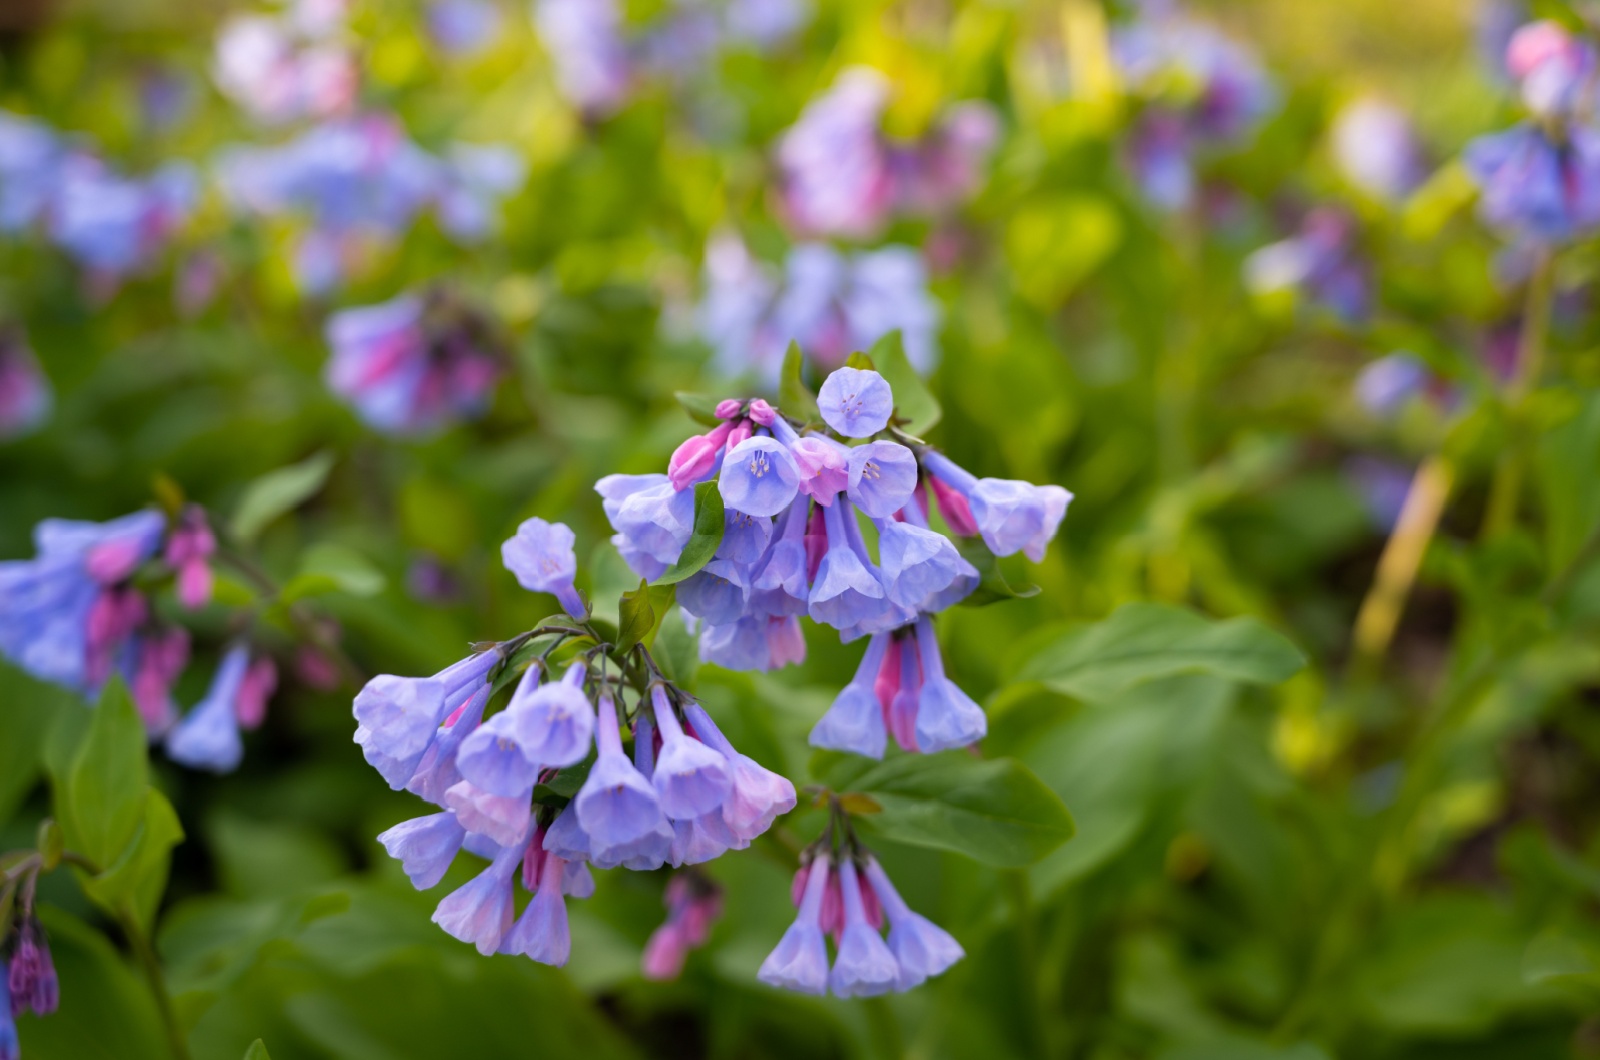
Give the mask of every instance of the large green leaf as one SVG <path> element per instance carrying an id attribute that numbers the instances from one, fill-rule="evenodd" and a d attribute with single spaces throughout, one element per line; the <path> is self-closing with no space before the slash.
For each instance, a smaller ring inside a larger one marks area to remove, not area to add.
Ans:
<path id="1" fill-rule="evenodd" d="M 79 746 L 58 786 L 58 817 L 64 830 L 67 846 L 106 868 L 116 861 L 130 841 L 144 816 L 147 779 L 147 741 L 145 729 L 121 678 L 113 677 L 102 693 L 86 735 Z"/>
<path id="2" fill-rule="evenodd" d="M 654 582 L 659 586 L 672 585 L 689 577 L 705 566 L 714 556 L 721 543 L 725 530 L 725 510 L 717 482 L 701 482 L 695 489 L 695 519 L 691 536 L 676 562 Z"/>
<path id="3" fill-rule="evenodd" d="M 98 875 L 84 881 L 83 890 L 91 899 L 112 912 L 130 908 L 147 928 L 166 884 L 170 852 L 184 837 L 184 831 L 175 811 L 167 799 L 159 790 L 147 787 L 140 820 L 132 838 L 115 861 Z"/>
<path id="4" fill-rule="evenodd" d="M 780 408 L 786 415 L 805 421 L 816 420 L 819 415 L 815 394 L 805 384 L 802 376 L 803 358 L 800 348 L 796 342 L 791 341 L 785 355 L 781 370 L 779 393 Z"/>
<path id="5" fill-rule="evenodd" d="M 334 455 L 324 450 L 296 464 L 271 472 L 257 479 L 248 486 L 235 509 L 231 524 L 232 534 L 243 543 L 253 541 L 267 525 L 296 508 L 318 492 L 325 483 L 334 463 Z"/>
<path id="6" fill-rule="evenodd" d="M 903 427 L 909 434 L 921 436 L 937 424 L 942 416 L 942 408 L 906 355 L 901 331 L 897 329 L 882 336 L 872 347 L 869 354 L 876 371 L 888 382 L 893 392 L 896 415 L 905 421 Z"/>
<path id="7" fill-rule="evenodd" d="M 1058 796 L 1021 763 L 1010 759 L 984 760 L 959 751 L 928 755 L 901 755 L 877 764 L 857 757 L 826 753 L 818 755 L 812 770 L 836 791 L 867 794 L 882 811 L 856 819 L 867 829 L 890 840 L 962 854 L 989 865 L 1020 868 L 1041 859 L 1073 836 L 1076 829 L 1071 815 Z"/>
<path id="8" fill-rule="evenodd" d="M 1106 620 L 1067 631 L 1037 650 L 1021 667 L 1016 680 L 1041 682 L 1067 695 L 1094 702 L 1102 702 L 1143 681 L 1184 673 L 1205 673 L 1249 683 L 1276 684 L 1289 678 L 1304 665 L 1304 656 L 1287 639 L 1250 616 L 1216 621 L 1168 604 L 1134 603 L 1122 606 Z"/>

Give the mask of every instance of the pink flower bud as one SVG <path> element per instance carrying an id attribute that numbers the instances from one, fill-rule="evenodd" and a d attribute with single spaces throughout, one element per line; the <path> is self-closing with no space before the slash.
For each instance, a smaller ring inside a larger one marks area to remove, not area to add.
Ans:
<path id="1" fill-rule="evenodd" d="M 1515 78 L 1527 77 L 1537 66 L 1553 58 L 1566 58 L 1578 45 L 1564 27 L 1553 21 L 1541 20 L 1522 26 L 1512 37 L 1507 48 L 1506 61 L 1508 70 Z"/>
<path id="2" fill-rule="evenodd" d="M 802 628 L 794 616 L 769 618 L 767 630 L 768 649 L 772 668 L 779 668 L 802 663 L 806 656 L 806 644 Z"/>
<path id="3" fill-rule="evenodd" d="M 666 981 L 675 979 L 681 974 L 690 946 L 681 925 L 669 920 L 656 929 L 648 941 L 642 958 L 642 974 L 647 979 L 655 981 Z"/>
<path id="4" fill-rule="evenodd" d="M 738 399 L 730 398 L 721 400 L 715 408 L 714 415 L 719 419 L 728 420 L 737 416 L 743 406 L 743 402 Z"/>
<path id="5" fill-rule="evenodd" d="M 680 492 L 711 473 L 733 427 L 731 423 L 725 422 L 706 434 L 692 436 L 684 441 L 674 452 L 669 462 L 668 475 L 674 489 Z"/>
<path id="6" fill-rule="evenodd" d="M 803 539 L 807 558 L 807 581 L 809 585 L 815 581 L 819 567 L 828 549 L 828 542 L 824 512 L 820 506 L 812 510 Z"/>
<path id="7" fill-rule="evenodd" d="M 927 480 L 932 489 L 940 511 L 946 523 L 953 533 L 962 536 L 975 536 L 979 531 L 966 497 L 934 476 L 930 476 Z"/>
<path id="8" fill-rule="evenodd" d="M 235 696 L 235 713 L 241 727 L 252 730 L 259 727 L 264 719 L 268 701 L 276 688 L 278 677 L 276 665 L 270 657 L 260 656 L 250 663 Z"/>
<path id="9" fill-rule="evenodd" d="M 95 546 L 86 553 L 85 567 L 90 577 L 102 584 L 110 585 L 124 580 L 131 575 L 143 558 L 143 542 L 125 539 L 109 541 Z"/>
<path id="10" fill-rule="evenodd" d="M 762 426 L 771 427 L 777 414 L 775 409 L 763 399 L 756 398 L 749 405 L 749 417 Z"/>
<path id="11" fill-rule="evenodd" d="M 190 643 L 187 631 L 178 626 L 143 638 L 131 687 L 133 699 L 148 732 L 155 736 L 164 733 L 177 718 L 171 695 L 171 689 L 187 663 Z"/>
<path id="12" fill-rule="evenodd" d="M 898 638 L 891 638 L 874 682 L 874 692 L 884 711 L 886 716 L 900 687 L 902 641 Z"/>
<path id="13" fill-rule="evenodd" d="M 727 447 L 730 451 L 752 436 L 753 430 L 749 420 L 745 419 L 736 422 L 728 438 Z"/>
<path id="14" fill-rule="evenodd" d="M 341 679 L 338 667 L 321 649 L 311 645 L 303 645 L 296 654 L 295 663 L 295 671 L 300 681 L 311 688 L 320 691 L 330 691 L 338 687 Z"/>
<path id="15" fill-rule="evenodd" d="M 178 568 L 177 595 L 184 607 L 193 610 L 204 606 L 210 601 L 213 589 L 213 575 L 209 564 L 203 559 L 195 559 Z"/>

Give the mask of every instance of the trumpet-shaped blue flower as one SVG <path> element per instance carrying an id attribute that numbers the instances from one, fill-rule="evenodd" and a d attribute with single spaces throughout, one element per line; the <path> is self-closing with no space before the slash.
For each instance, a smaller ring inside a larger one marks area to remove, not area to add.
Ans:
<path id="1" fill-rule="evenodd" d="M 536 517 L 525 521 L 518 528 L 516 535 L 502 544 L 503 563 L 524 589 L 555 595 L 567 614 L 580 620 L 587 618 L 587 608 L 575 587 L 576 559 L 574 551 L 575 535 L 565 524 L 548 522 Z"/>
<path id="2" fill-rule="evenodd" d="M 981 708 L 945 675 L 931 620 L 924 616 L 917 620 L 916 636 L 922 667 L 922 686 L 918 698 L 916 722 L 916 740 L 918 748 L 925 753 L 968 746 L 983 737 L 987 730 L 986 718 Z"/>
<path id="3" fill-rule="evenodd" d="M 853 438 L 866 438 L 882 430 L 887 426 L 894 409 L 894 399 L 889 385 L 877 371 L 845 367 L 835 370 L 824 381 L 818 393 L 818 407 L 825 422 L 842 436 Z"/>
<path id="4" fill-rule="evenodd" d="M 438 884 L 444 876 L 460 849 L 466 833 L 453 812 L 446 811 L 404 821 L 379 834 L 378 839 L 390 856 L 401 861 L 403 870 L 417 890 L 427 890 Z"/>
<path id="5" fill-rule="evenodd" d="M 880 521 L 878 525 L 882 577 L 890 599 L 899 606 L 918 611 L 935 612 L 953 604 L 971 593 L 978 583 L 980 573 L 962 557 L 947 537 L 910 522 Z"/>
<path id="6" fill-rule="evenodd" d="M 808 612 L 813 620 L 841 630 L 851 629 L 883 618 L 890 605 L 880 580 L 852 548 L 846 526 L 846 519 L 854 519 L 853 513 L 847 516 L 837 504 L 825 510 L 828 539 L 828 548 L 817 570 L 808 601 Z"/>
<path id="7" fill-rule="evenodd" d="M 942 973 L 965 956 L 964 951 L 952 936 L 926 918 L 909 909 L 876 859 L 868 855 L 864 867 L 864 871 L 889 921 L 888 947 L 898 964 L 899 974 L 895 988 L 901 991 L 912 989 L 927 979 Z"/>
<path id="8" fill-rule="evenodd" d="M 621 539 L 619 550 L 641 576 L 654 578 L 678 559 L 691 534 L 694 516 L 694 495 L 692 491 L 677 491 L 665 474 L 646 475 L 609 475 L 598 481 L 595 488 L 602 498 L 606 515 Z M 634 562 L 634 556 L 648 558 L 653 563 L 647 567 Z"/>
<path id="9" fill-rule="evenodd" d="M 1042 561 L 1045 550 L 1057 531 L 1073 495 L 1058 485 L 1037 486 L 1023 481 L 987 478 L 979 479 L 955 464 L 942 454 L 929 450 L 921 455 L 927 469 L 959 492 L 967 501 L 978 530 L 987 546 L 999 557 L 1022 551 L 1035 562 Z"/>
<path id="10" fill-rule="evenodd" d="M 747 576 L 737 563 L 723 559 L 713 559 L 692 576 L 679 583 L 676 598 L 679 605 L 690 614 L 712 625 L 722 625 L 736 622 L 745 614 L 749 590 Z"/>
<path id="11" fill-rule="evenodd" d="M 850 502 L 872 519 L 887 519 L 909 503 L 918 478 L 918 465 L 915 457 L 909 449 L 897 442 L 877 441 L 850 450 L 848 462 L 848 495 Z"/>
<path id="12" fill-rule="evenodd" d="M 524 955 L 540 963 L 560 967 L 565 965 L 570 955 L 570 931 L 563 893 L 566 862 L 556 854 L 542 853 L 543 862 L 540 885 L 521 916 L 501 941 L 499 952 Z"/>
<path id="13" fill-rule="evenodd" d="M 793 502 L 798 491 L 800 473 L 794 459 L 786 447 L 772 437 L 758 436 L 745 439 L 727 454 L 719 480 L 719 489 L 726 507 L 750 516 L 771 517 L 780 513 Z"/>
<path id="14" fill-rule="evenodd" d="M 844 910 L 844 925 L 830 979 L 833 994 L 843 998 L 875 996 L 894 990 L 900 975 L 900 969 L 893 955 L 874 926 L 868 922 L 863 906 L 861 889 L 854 862 L 847 857 L 837 865 Z"/>
<path id="15" fill-rule="evenodd" d="M 761 766 L 746 755 L 739 753 L 699 703 L 691 703 L 684 712 L 700 739 L 721 753 L 726 760 L 730 781 L 730 791 L 721 808 L 722 818 L 740 848 L 768 829 L 777 817 L 792 810 L 797 802 L 794 787 L 788 779 Z"/>
<path id="16" fill-rule="evenodd" d="M 592 744 L 595 720 L 594 709 L 581 689 L 588 669 L 581 661 L 573 664 L 559 683 L 536 688 L 520 702 L 515 695 L 506 713 L 514 715 L 514 732 L 526 756 L 544 766 L 559 767 L 574 765 L 587 755 Z"/>
<path id="17" fill-rule="evenodd" d="M 187 767 L 221 773 L 236 769 L 244 753 L 236 709 L 236 702 L 249 665 L 248 647 L 236 645 L 227 652 L 218 668 L 206 696 L 167 734 L 165 746 L 169 757 Z"/>
<path id="18" fill-rule="evenodd" d="M 652 779 L 663 812 L 672 820 L 695 818 L 721 807 L 731 788 L 727 761 L 721 753 L 704 743 L 685 734 L 675 715 L 662 685 L 656 683 L 651 690 L 654 721 L 660 731 L 663 743 L 655 764 Z"/>
<path id="19" fill-rule="evenodd" d="M 462 740 L 457 754 L 456 767 L 461 776 L 477 787 L 492 794 L 509 797 L 529 793 L 537 780 L 540 768 L 547 764 L 533 757 L 521 740 L 518 722 L 534 692 L 539 690 L 541 667 L 535 663 L 525 672 L 512 699 L 512 706 L 492 717 Z"/>
<path id="20" fill-rule="evenodd" d="M 1462 159 L 1482 190 L 1478 211 L 1487 223 L 1511 237 L 1547 244 L 1563 244 L 1593 231 L 1600 225 L 1600 133 L 1582 124 L 1571 125 L 1563 142 L 1554 141 L 1541 127 L 1530 123 L 1479 138 L 1468 145 Z"/>
<path id="21" fill-rule="evenodd" d="M 485 870 L 442 900 L 432 916 L 433 921 L 454 938 L 475 945 L 481 955 L 487 956 L 496 953 L 505 934 L 512 926 L 514 910 L 512 883 L 532 830 L 531 825 L 522 835 L 502 847 Z"/>
<path id="22" fill-rule="evenodd" d="M 823 995 L 827 992 L 829 972 L 826 945 L 821 925 L 822 905 L 829 886 L 830 859 L 824 854 L 816 857 L 810 864 L 803 895 L 796 919 L 760 967 L 757 979 L 771 986 L 814 995 Z"/>
<path id="23" fill-rule="evenodd" d="M 354 714 L 359 725 L 354 739 L 363 749 L 363 754 L 396 791 L 406 786 L 439 734 L 440 725 L 452 711 L 466 703 L 500 658 L 495 652 L 484 652 L 465 659 L 429 678 L 404 678 L 386 674 L 371 679 L 354 700 Z"/>
<path id="24" fill-rule="evenodd" d="M 883 709 L 875 689 L 875 683 L 889 645 L 889 635 L 881 633 L 873 635 L 854 677 L 839 694 L 830 708 L 810 731 L 809 742 L 814 747 L 852 752 L 876 759 L 882 758 L 886 748 L 887 738 Z"/>
<path id="25" fill-rule="evenodd" d="M 599 697 L 599 713 L 597 737 L 598 756 L 574 802 L 577 821 L 588 835 L 590 852 L 598 859 L 606 859 L 613 851 L 628 847 L 661 830 L 666 823 L 655 789 L 623 752 L 615 705 L 609 693 Z"/>

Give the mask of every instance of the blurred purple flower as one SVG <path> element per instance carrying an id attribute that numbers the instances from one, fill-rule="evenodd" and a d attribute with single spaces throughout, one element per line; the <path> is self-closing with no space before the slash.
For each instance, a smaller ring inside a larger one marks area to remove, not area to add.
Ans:
<path id="1" fill-rule="evenodd" d="M 1462 158 L 1480 187 L 1479 213 L 1488 224 L 1510 238 L 1549 245 L 1569 242 L 1600 228 L 1600 132 L 1576 123 L 1567 129 L 1565 141 L 1554 141 L 1542 127 L 1529 123 L 1478 138 L 1468 145 Z"/>
<path id="2" fill-rule="evenodd" d="M 1349 104 L 1341 110 L 1333 125 L 1331 139 L 1335 160 L 1346 179 L 1358 189 L 1384 202 L 1395 203 L 1405 198 L 1421 184 L 1426 175 L 1426 164 L 1422 148 L 1409 118 L 1402 109 L 1376 98 L 1365 98 Z"/>
<path id="3" fill-rule="evenodd" d="M 535 0 L 533 9 L 536 26 L 555 69 L 557 85 L 568 100 L 588 117 L 601 118 L 615 112 L 626 100 L 634 77 L 628 47 L 623 35 L 622 16 L 615 0 Z"/>
<path id="4" fill-rule="evenodd" d="M 53 404 L 53 392 L 22 332 L 15 328 L 0 329 L 0 442 L 23 436 L 39 428 L 49 417 Z"/>
<path id="5" fill-rule="evenodd" d="M 503 17 L 501 10 L 492 0 L 432 0 L 427 9 L 426 20 L 430 36 L 440 49 L 452 55 L 470 55 L 487 47 L 500 29 Z"/>
<path id="6" fill-rule="evenodd" d="M 1541 118 L 1562 119 L 1574 116 L 1583 105 L 1589 102 L 1595 90 L 1596 53 L 1591 45 L 1574 37 L 1557 22 L 1543 20 L 1524 25 L 1513 34 L 1507 46 L 1505 67 L 1519 83 L 1523 102 L 1534 115 Z"/>
<path id="7" fill-rule="evenodd" d="M 1308 213 L 1297 236 L 1256 250 L 1245 262 L 1245 282 L 1258 295 L 1292 289 L 1348 323 L 1359 323 L 1370 314 L 1372 297 L 1370 267 L 1356 246 L 1357 229 L 1353 220 L 1342 212 L 1324 206 Z"/>
<path id="8" fill-rule="evenodd" d="M 837 366 L 853 350 L 866 349 L 890 330 L 900 329 L 909 360 L 921 370 L 930 370 L 937 358 L 938 304 L 930 294 L 926 267 L 920 254 L 910 247 L 892 246 L 847 255 L 824 244 L 799 244 L 790 251 L 782 281 L 751 257 L 739 238 L 725 234 L 715 237 L 707 249 L 705 294 L 699 310 L 701 334 L 716 349 L 723 368 L 734 373 L 752 371 L 762 379 L 775 380 L 789 342 L 798 342 L 807 355 L 826 368 Z"/>
<path id="9" fill-rule="evenodd" d="M 437 291 L 424 295 L 404 295 L 380 305 L 343 310 L 330 316 L 325 333 L 333 354 L 324 371 L 329 388 L 354 406 L 361 418 L 375 429 L 391 434 L 416 435 L 437 431 L 453 421 L 480 415 L 505 368 L 502 356 L 487 340 L 476 315 Z"/>
<path id="10" fill-rule="evenodd" d="M 357 96 L 359 75 L 354 53 L 338 43 L 315 40 L 290 20 L 247 14 L 229 20 L 218 33 L 213 64 L 213 76 L 220 90 L 257 120 L 269 124 L 282 124 L 308 118 L 327 118 L 351 109 Z"/>

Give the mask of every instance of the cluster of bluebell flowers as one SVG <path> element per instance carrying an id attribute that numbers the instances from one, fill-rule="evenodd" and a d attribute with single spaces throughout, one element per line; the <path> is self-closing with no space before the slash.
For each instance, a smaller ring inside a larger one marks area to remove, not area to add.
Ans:
<path id="1" fill-rule="evenodd" d="M 159 255 L 188 216 L 198 195 L 198 178 L 190 165 L 172 163 L 143 178 L 117 173 L 84 144 L 31 119 L 0 111 L 0 233 L 39 232 L 83 268 L 92 291 L 101 296 L 111 293 L 123 279 L 145 268 Z"/>
<path id="2" fill-rule="evenodd" d="M 1127 164 L 1148 200 L 1162 209 L 1177 210 L 1189 207 L 1198 198 L 1197 154 L 1242 143 L 1274 107 L 1277 93 L 1255 56 L 1211 26 L 1193 19 L 1166 3 L 1149 3 L 1140 19 L 1119 29 L 1112 38 L 1113 59 L 1129 91 L 1144 102 L 1128 139 Z"/>
<path id="3" fill-rule="evenodd" d="M 1485 222 L 1518 243 L 1546 247 L 1565 243 L 1600 228 L 1600 128 L 1595 125 L 1596 53 L 1593 46 L 1552 22 L 1535 22 L 1521 28 L 1511 37 L 1506 54 L 1506 68 L 1517 84 L 1530 118 L 1504 131 L 1479 138 L 1467 146 L 1462 160 L 1482 191 L 1478 209 Z"/>
<path id="4" fill-rule="evenodd" d="M 837 799 L 830 802 L 830 821 L 822 836 L 802 853 L 800 868 L 793 880 L 791 897 L 798 910 L 796 919 L 761 966 L 757 978 L 771 986 L 819 996 L 830 992 L 841 998 L 874 996 L 908 990 L 947 970 L 965 955 L 953 936 L 910 908 L 894 887 L 879 862 L 857 839 Z M 830 969 L 826 939 L 832 938 L 835 956 Z M 887 920 L 887 939 L 881 934 Z"/>
<path id="5" fill-rule="evenodd" d="M 433 210 L 444 232 L 461 243 L 476 243 L 496 229 L 501 201 L 521 187 L 527 174 L 523 156 L 503 145 L 454 144 L 442 156 L 430 153 L 410 139 L 397 117 L 377 112 L 332 119 L 277 147 L 235 147 L 220 158 L 216 173 L 226 197 L 236 208 L 265 217 L 303 218 L 307 224 L 294 249 L 293 264 L 298 284 L 309 293 L 323 293 L 336 285 L 371 244 L 383 245 L 398 239 L 424 211 Z"/>
<path id="6" fill-rule="evenodd" d="M 35 558 L 0 562 L 0 656 L 37 678 L 92 697 L 115 675 L 127 685 L 151 739 L 162 741 L 169 758 L 191 768 L 225 772 L 236 768 L 243 754 L 241 730 L 260 726 L 279 677 L 274 658 L 240 639 L 226 648 L 205 697 L 180 717 L 173 690 L 190 662 L 190 632 L 155 605 L 157 594 L 170 592 L 182 609 L 195 612 L 211 602 L 216 541 L 203 508 L 190 504 L 170 513 L 147 509 L 102 524 L 49 518 L 34 528 Z"/>
<path id="7" fill-rule="evenodd" d="M 810 103 L 777 145 L 775 154 L 779 172 L 779 201 L 788 226 L 803 236 L 874 237 L 891 219 L 902 216 L 935 217 L 961 204 L 977 190 L 984 165 L 999 139 L 999 118 L 987 103 L 969 100 L 949 106 L 922 137 L 910 142 L 891 139 L 883 129 L 883 118 L 891 100 L 891 81 L 869 66 L 845 69 L 828 92 Z"/>
<path id="8" fill-rule="evenodd" d="M 846 367 L 829 374 L 818 395 L 821 424 L 796 424 L 764 400 L 726 399 L 715 408 L 720 425 L 681 443 L 664 474 L 606 476 L 596 486 L 615 532 L 613 543 L 636 574 L 654 581 L 677 561 L 693 531 L 695 484 L 715 479 L 725 512 L 725 532 L 712 560 L 677 586 L 676 602 L 699 623 L 702 659 L 736 670 L 770 670 L 803 660 L 805 645 L 800 617 L 836 629 L 844 640 L 869 639 L 860 671 L 810 736 L 813 745 L 882 757 L 889 733 L 907 750 L 933 751 L 970 745 L 987 731 L 983 711 L 946 676 L 930 616 L 968 597 L 980 583 L 980 573 L 949 538 L 929 524 L 936 511 L 953 536 L 978 537 L 996 557 L 1023 552 L 1038 562 L 1065 514 L 1072 495 L 1058 486 L 976 477 L 933 449 L 893 428 L 894 398 L 888 382 L 874 370 Z M 869 546 L 866 527 L 874 533 L 876 553 Z"/>
<path id="9" fill-rule="evenodd" d="M 900 330 L 908 358 L 919 371 L 932 370 L 938 358 L 937 334 L 942 312 L 928 285 L 928 269 L 921 251 L 899 244 L 847 253 L 823 243 L 801 243 L 789 249 L 781 273 L 753 257 L 737 234 L 720 233 L 707 246 L 705 265 L 706 292 L 697 312 L 700 333 L 716 351 L 719 363 L 731 376 L 750 375 L 766 383 L 775 383 L 789 341 L 798 342 L 817 363 L 830 368 L 842 365 L 851 351 L 870 347 L 890 331 Z"/>
<path id="10" fill-rule="evenodd" d="M 555 966 L 566 963 L 571 946 L 563 897 L 588 897 L 594 886 L 589 867 L 648 869 L 697 864 L 744 847 L 796 804 L 793 785 L 737 751 L 699 703 L 661 676 L 647 650 L 637 646 L 617 659 L 590 620 L 587 602 L 575 587 L 574 535 L 567 527 L 535 518 L 525 522 L 501 550 L 506 565 L 525 588 L 554 595 L 567 612 L 531 632 L 475 653 L 430 678 L 377 677 L 355 699 L 356 742 L 393 789 L 408 789 L 440 808 L 440 812 L 397 825 L 379 838 L 420 890 L 437 885 L 461 849 L 489 859 L 489 868 L 441 900 L 433 918 L 445 931 L 485 953 L 517 953 Z M 498 686 L 515 683 L 503 710 L 488 712 Z M 531 896 L 520 916 L 514 910 L 516 880 Z M 566 659 L 557 680 L 554 652 L 588 645 Z"/>
<path id="11" fill-rule="evenodd" d="M 329 317 L 325 331 L 332 353 L 324 374 L 330 389 L 354 407 L 364 422 L 376 430 L 395 435 L 429 434 L 455 420 L 476 416 L 486 408 L 493 388 L 505 373 L 508 361 L 504 342 L 489 316 L 446 288 L 436 286 L 418 293 L 409 293 L 382 304 L 340 310 Z"/>

